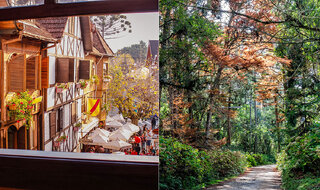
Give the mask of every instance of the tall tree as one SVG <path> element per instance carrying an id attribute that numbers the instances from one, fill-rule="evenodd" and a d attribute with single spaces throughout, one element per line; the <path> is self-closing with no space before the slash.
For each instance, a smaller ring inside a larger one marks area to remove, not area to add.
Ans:
<path id="1" fill-rule="evenodd" d="M 99 31 L 104 39 L 108 39 L 117 38 L 121 36 L 118 34 L 126 32 L 131 33 L 132 31 L 132 27 L 130 22 L 128 21 L 126 16 L 124 15 L 104 15 L 102 16 L 92 16 L 91 19 L 96 25 Z"/>

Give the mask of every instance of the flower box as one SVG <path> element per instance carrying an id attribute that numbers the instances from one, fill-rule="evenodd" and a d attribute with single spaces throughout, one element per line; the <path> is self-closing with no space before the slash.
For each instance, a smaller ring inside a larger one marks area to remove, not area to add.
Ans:
<path id="1" fill-rule="evenodd" d="M 65 88 L 62 88 L 56 87 L 56 92 L 58 93 L 62 93 L 64 89 Z"/>
<path id="2" fill-rule="evenodd" d="M 53 144 L 54 147 L 59 147 L 60 145 L 60 141 L 54 141 Z"/>

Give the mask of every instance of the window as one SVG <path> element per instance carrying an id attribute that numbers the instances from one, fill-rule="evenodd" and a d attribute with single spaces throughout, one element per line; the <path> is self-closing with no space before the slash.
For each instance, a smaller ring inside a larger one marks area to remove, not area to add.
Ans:
<path id="1" fill-rule="evenodd" d="M 83 79 L 87 80 L 90 79 L 90 61 L 88 60 L 80 60 L 79 67 L 79 79 Z"/>
<path id="2" fill-rule="evenodd" d="M 50 126 L 50 138 L 53 138 L 56 134 L 56 122 L 57 124 L 56 117 L 56 111 L 52 111 L 49 115 L 49 118 L 50 122 L 49 120 Z"/>
<path id="3" fill-rule="evenodd" d="M 56 65 L 56 83 L 63 83 L 74 82 L 74 59 L 66 58 L 57 58 Z"/>

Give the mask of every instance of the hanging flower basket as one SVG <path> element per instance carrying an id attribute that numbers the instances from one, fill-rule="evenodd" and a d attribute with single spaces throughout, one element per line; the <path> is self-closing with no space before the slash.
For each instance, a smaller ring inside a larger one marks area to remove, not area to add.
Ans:
<path id="1" fill-rule="evenodd" d="M 33 99 L 32 98 L 28 91 L 24 91 L 26 92 L 19 92 L 14 94 L 12 98 L 7 102 L 7 106 L 9 110 L 9 112 L 8 113 L 10 118 L 14 118 L 16 120 L 21 120 L 25 121 L 27 129 L 31 123 L 33 106 L 32 103 Z"/>
<path id="2" fill-rule="evenodd" d="M 78 88 L 85 89 L 87 87 L 88 83 L 88 82 L 84 80 L 80 80 L 78 84 L 81 86 Z"/>
<path id="3" fill-rule="evenodd" d="M 100 81 L 99 77 L 96 75 L 92 76 L 92 78 L 90 80 L 91 83 L 94 84 L 99 85 L 99 81 Z"/>
<path id="4" fill-rule="evenodd" d="M 16 110 L 17 109 L 17 105 L 15 104 L 10 104 L 12 105 L 8 105 L 9 110 L 12 111 Z"/>

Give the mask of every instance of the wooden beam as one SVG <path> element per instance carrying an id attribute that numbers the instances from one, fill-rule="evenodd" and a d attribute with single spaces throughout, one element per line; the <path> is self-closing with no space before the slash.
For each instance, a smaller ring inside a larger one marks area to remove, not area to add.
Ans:
<path id="1" fill-rule="evenodd" d="M 47 4 L 30 6 L 18 7 L 6 7 L 0 9 L 0 21 L 38 18 L 51 17 L 71 16 L 82 15 L 115 14 L 131 13 L 148 12 L 158 12 L 158 0 L 112 0 L 94 1 L 88 2 L 66 3 L 52 3 L 52 0 L 47 0 L 46 3 Z"/>

